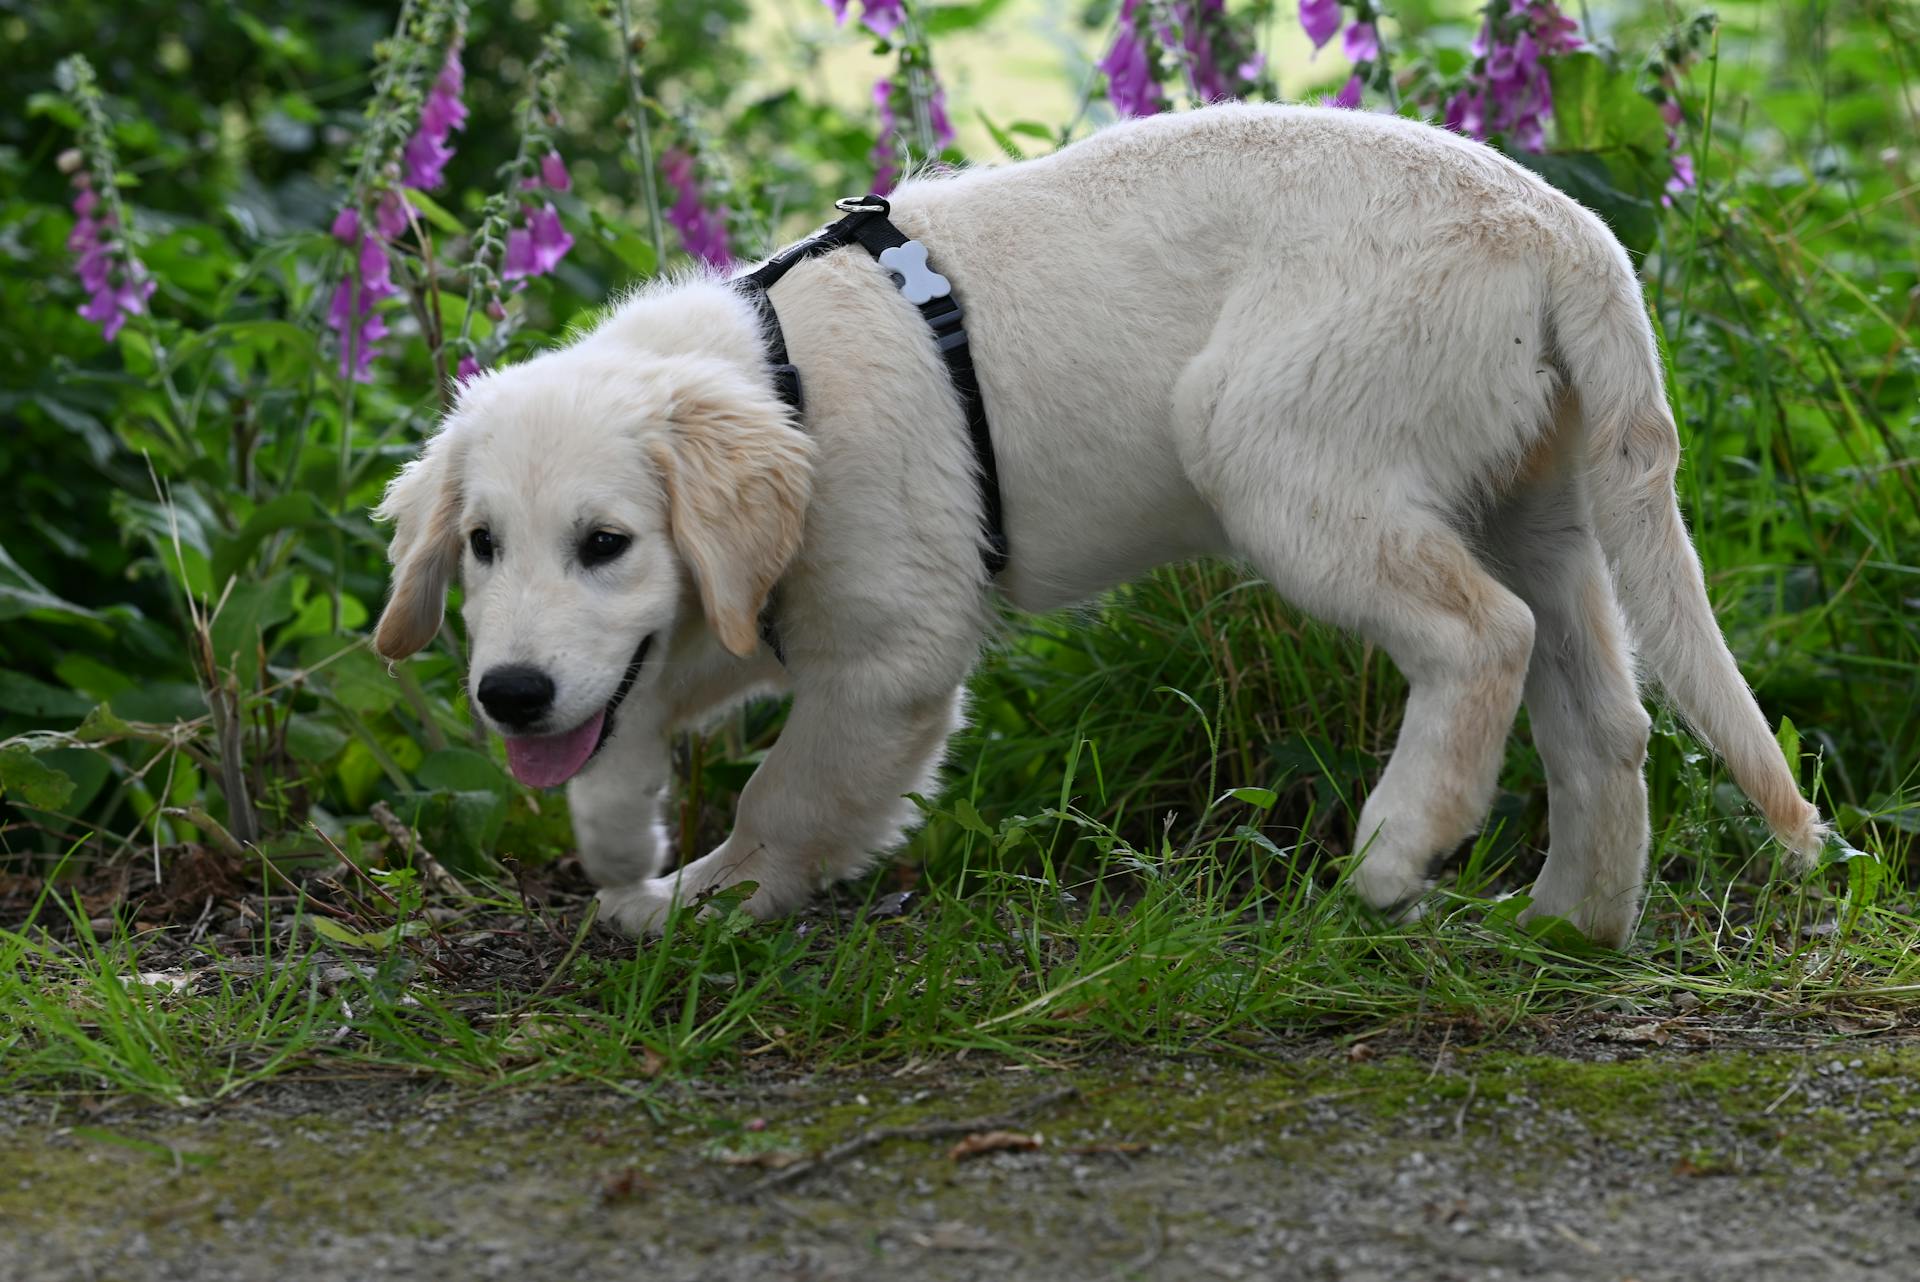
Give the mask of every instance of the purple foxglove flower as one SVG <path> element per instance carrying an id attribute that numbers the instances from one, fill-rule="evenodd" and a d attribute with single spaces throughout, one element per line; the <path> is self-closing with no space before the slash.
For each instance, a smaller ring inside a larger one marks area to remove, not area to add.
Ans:
<path id="1" fill-rule="evenodd" d="M 375 310 L 378 303 L 399 293 L 390 275 L 391 267 L 384 244 L 379 238 L 362 236 L 357 257 L 358 277 L 343 279 L 336 288 L 329 308 L 328 325 L 339 335 L 341 343 L 340 364 L 341 375 L 363 383 L 369 379 L 371 364 L 378 353 L 378 344 L 389 332 L 384 320 Z"/>
<path id="2" fill-rule="evenodd" d="M 1347 27 L 1343 36 L 1343 52 L 1350 61 L 1357 63 L 1376 61 L 1380 53 L 1377 29 L 1371 22 L 1355 22 Z"/>
<path id="3" fill-rule="evenodd" d="M 457 366 L 456 373 L 456 381 L 462 388 L 473 378 L 481 372 L 482 368 L 474 356 L 470 353 L 462 356 Z"/>
<path id="4" fill-rule="evenodd" d="M 357 209 L 352 204 L 342 208 L 337 214 L 330 227 L 330 234 L 344 245 L 352 246 L 358 241 L 360 234 L 360 217 Z"/>
<path id="5" fill-rule="evenodd" d="M 110 251 L 106 245 L 97 243 L 84 250 L 76 261 L 76 273 L 84 289 L 91 294 L 96 294 L 105 288 L 111 276 L 112 263 Z"/>
<path id="6" fill-rule="evenodd" d="M 541 182 L 551 191 L 564 192 L 571 190 L 570 174 L 561 156 L 557 152 L 551 151 L 540 160 L 540 172 Z"/>
<path id="7" fill-rule="evenodd" d="M 574 241 L 565 229 L 553 205 L 549 202 L 539 209 L 525 208 L 526 225 L 509 232 L 502 275 L 504 279 L 513 280 L 552 273 L 572 246 Z"/>
<path id="8" fill-rule="evenodd" d="M 946 111 L 944 89 L 936 87 L 929 98 L 928 105 L 928 112 L 933 134 L 938 146 L 943 149 L 954 142 L 956 135 Z"/>
<path id="9" fill-rule="evenodd" d="M 824 0 L 825 5 L 833 14 L 837 25 L 844 25 L 851 0 Z"/>
<path id="10" fill-rule="evenodd" d="M 862 0 L 862 22 L 876 35 L 885 39 L 904 22 L 903 0 Z"/>
<path id="11" fill-rule="evenodd" d="M 1672 174 L 1665 185 L 1666 191 L 1672 195 L 1677 195 L 1695 187 L 1697 180 L 1692 156 L 1685 152 L 1675 152 L 1672 157 Z"/>
<path id="12" fill-rule="evenodd" d="M 437 188 L 444 180 L 444 168 L 455 152 L 448 141 L 451 131 L 464 127 L 468 112 L 460 97 L 465 82 L 460 58 L 460 48 L 457 44 L 449 53 L 423 107 L 418 127 L 402 151 L 402 183 L 423 191 Z"/>
<path id="13" fill-rule="evenodd" d="M 875 167 L 874 192 L 883 195 L 890 192 L 898 176 L 896 165 L 896 140 L 898 121 L 893 108 L 893 83 L 883 78 L 875 83 L 873 95 L 878 115 L 878 125 L 875 144 L 869 157 Z"/>
<path id="14" fill-rule="evenodd" d="M 1358 108 L 1362 100 L 1362 92 L 1363 86 L 1361 78 L 1357 74 L 1352 76 L 1330 103 L 1334 107 L 1349 109 Z"/>
<path id="15" fill-rule="evenodd" d="M 71 206 L 74 213 L 82 219 L 90 218 L 97 208 L 99 203 L 97 195 L 89 185 L 81 187 Z"/>
<path id="16" fill-rule="evenodd" d="M 1302 27 L 1317 51 L 1322 47 L 1339 31 L 1343 19 L 1339 0 L 1299 0 L 1299 16 Z"/>
<path id="17" fill-rule="evenodd" d="M 1129 20 L 1134 0 L 1130 0 L 1123 13 L 1123 20 L 1112 47 L 1097 66 L 1108 78 L 1108 98 L 1122 116 L 1143 116 L 1157 113 L 1164 105 L 1152 57 L 1145 40 Z"/>
<path id="18" fill-rule="evenodd" d="M 725 211 L 705 204 L 693 156 L 683 148 L 675 147 L 664 153 L 661 160 L 662 177 L 675 189 L 676 199 L 665 216 L 680 235 L 683 248 L 695 259 L 712 266 L 724 266 L 732 261 Z"/>
<path id="19" fill-rule="evenodd" d="M 1265 68 L 1267 61 L 1265 52 L 1256 52 L 1236 69 L 1237 76 L 1244 84 L 1251 84 L 1259 79 Z"/>
<path id="20" fill-rule="evenodd" d="M 154 291 L 156 283 L 149 278 L 137 284 L 124 282 L 116 286 L 105 286 L 94 292 L 88 303 L 77 310 L 82 317 L 102 326 L 102 338 L 109 342 L 114 340 L 123 327 L 127 316 L 144 312 L 146 301 Z"/>
<path id="21" fill-rule="evenodd" d="M 375 207 L 374 216 L 375 229 L 382 238 L 390 241 L 398 238 L 408 229 L 410 218 L 403 199 L 399 192 L 390 189 L 383 193 Z"/>
<path id="22" fill-rule="evenodd" d="M 1659 105 L 1660 114 L 1670 130 L 1676 128 L 1681 123 L 1683 116 L 1683 108 L 1678 98 L 1670 96 L 1661 101 Z"/>
<path id="23" fill-rule="evenodd" d="M 406 144 L 402 154 L 402 180 L 405 185 L 421 190 L 431 190 L 441 185 L 444 180 L 444 168 L 455 153 L 445 140 L 426 133 L 416 133 Z"/>

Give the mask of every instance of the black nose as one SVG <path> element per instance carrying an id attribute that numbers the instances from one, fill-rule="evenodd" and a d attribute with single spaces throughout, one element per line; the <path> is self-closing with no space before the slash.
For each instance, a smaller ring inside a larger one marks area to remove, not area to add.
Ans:
<path id="1" fill-rule="evenodd" d="M 531 725 L 545 715 L 553 702 L 555 691 L 554 683 L 543 671 L 527 665 L 507 665 L 490 670 L 482 677 L 477 690 L 478 699 L 488 715 L 503 726 L 518 728 Z"/>

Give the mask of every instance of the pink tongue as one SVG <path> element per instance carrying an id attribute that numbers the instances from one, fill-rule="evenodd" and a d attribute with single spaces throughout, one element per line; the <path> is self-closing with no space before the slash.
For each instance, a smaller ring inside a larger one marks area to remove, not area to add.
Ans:
<path id="1" fill-rule="evenodd" d="M 584 766 L 597 746 L 605 715 L 604 709 L 574 730 L 560 734 L 540 736 L 510 736 L 506 738 L 508 762 L 514 777 L 527 786 L 546 788 L 560 785 L 578 773 Z"/>

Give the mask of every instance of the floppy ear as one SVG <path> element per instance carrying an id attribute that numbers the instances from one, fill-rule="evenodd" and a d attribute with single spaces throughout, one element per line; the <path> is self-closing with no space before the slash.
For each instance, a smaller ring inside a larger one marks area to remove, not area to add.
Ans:
<path id="1" fill-rule="evenodd" d="M 459 564 L 462 542 L 458 525 L 461 500 L 457 474 L 460 451 L 453 432 L 445 428 L 426 445 L 420 457 L 407 464 L 389 486 L 374 514 L 376 520 L 391 520 L 396 524 L 388 553 L 395 570 L 390 595 L 375 632 L 374 648 L 390 661 L 405 658 L 428 645 L 440 627 L 448 585 Z"/>
<path id="2" fill-rule="evenodd" d="M 768 594 L 798 550 L 811 489 L 811 442 L 794 424 L 784 403 L 739 375 L 718 373 L 692 381 L 671 403 L 668 432 L 649 447 L 667 490 L 671 535 L 680 554 L 693 571 L 708 624 L 728 650 L 742 658 L 753 654 L 759 643 L 758 617 Z"/>

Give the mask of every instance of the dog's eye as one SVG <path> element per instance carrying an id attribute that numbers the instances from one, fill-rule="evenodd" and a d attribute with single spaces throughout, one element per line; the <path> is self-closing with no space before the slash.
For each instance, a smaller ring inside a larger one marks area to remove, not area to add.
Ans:
<path id="1" fill-rule="evenodd" d="M 598 530 L 591 533 L 582 541 L 579 551 L 580 560 L 586 567 L 594 567 L 618 558 L 632 542 L 629 536 L 605 530 Z"/>
<path id="2" fill-rule="evenodd" d="M 490 563 L 494 558 L 495 546 L 490 532 L 484 528 L 476 528 L 470 535 L 469 541 L 470 547 L 476 559 L 483 563 Z"/>

